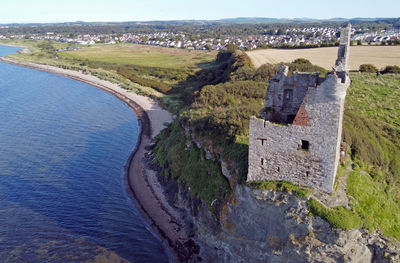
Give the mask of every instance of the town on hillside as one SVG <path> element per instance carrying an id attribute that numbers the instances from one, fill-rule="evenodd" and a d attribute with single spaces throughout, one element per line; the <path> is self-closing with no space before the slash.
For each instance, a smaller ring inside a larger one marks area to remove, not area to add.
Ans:
<path id="1" fill-rule="evenodd" d="M 264 34 L 234 35 L 226 35 L 218 37 L 202 37 L 201 34 L 190 34 L 183 32 L 161 31 L 142 33 L 134 33 L 130 32 L 117 34 L 79 34 L 75 36 L 72 34 L 60 34 L 51 32 L 32 34 L 5 34 L 0 33 L 0 40 L 15 39 L 50 40 L 67 43 L 86 45 L 127 43 L 140 44 L 164 47 L 200 50 L 220 50 L 226 48 L 230 43 L 242 50 L 253 50 L 258 48 L 275 47 L 289 48 L 298 47 L 315 47 L 338 46 L 338 40 L 340 33 L 341 27 L 321 26 L 305 26 L 282 29 L 266 30 Z M 359 45 L 366 44 L 380 45 L 391 44 L 400 45 L 400 29 L 394 28 L 376 30 L 366 27 L 352 29 L 351 44 L 355 44 Z M 2 26 L 3 29 L 7 29 L 7 26 Z"/>

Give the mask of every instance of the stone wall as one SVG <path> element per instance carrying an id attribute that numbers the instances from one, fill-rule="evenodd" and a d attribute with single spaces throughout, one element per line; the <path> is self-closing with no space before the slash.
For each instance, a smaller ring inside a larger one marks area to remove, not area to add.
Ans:
<path id="1" fill-rule="evenodd" d="M 349 51 L 350 43 L 351 25 L 349 24 L 348 26 L 342 29 L 340 37 L 340 40 L 338 52 L 338 57 L 335 64 L 335 71 L 341 72 L 348 71 Z"/>
<path id="2" fill-rule="evenodd" d="M 317 86 L 318 74 L 314 74 L 294 73 L 294 76 L 287 77 L 287 67 L 281 67 L 281 74 L 269 81 L 269 87 L 267 91 L 265 105 L 266 109 L 268 109 L 264 117 L 268 121 L 283 123 L 292 123 L 302 103 L 309 88 Z"/>

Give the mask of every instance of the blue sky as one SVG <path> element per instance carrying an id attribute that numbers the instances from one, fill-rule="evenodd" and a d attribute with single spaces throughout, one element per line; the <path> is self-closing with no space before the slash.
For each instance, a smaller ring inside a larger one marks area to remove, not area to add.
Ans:
<path id="1" fill-rule="evenodd" d="M 0 23 L 25 22 L 49 22 L 82 21 L 138 21 L 161 20 L 202 19 L 212 19 L 245 17 L 300 18 L 298 17 L 324 18 L 342 17 L 346 18 L 361 17 L 400 17 L 400 0 L 339 0 L 335 1 L 315 0 L 201 0 L 194 1 L 190 0 L 107 0 L 17 0 L 12 0 L 2 4 L 0 11 Z"/>

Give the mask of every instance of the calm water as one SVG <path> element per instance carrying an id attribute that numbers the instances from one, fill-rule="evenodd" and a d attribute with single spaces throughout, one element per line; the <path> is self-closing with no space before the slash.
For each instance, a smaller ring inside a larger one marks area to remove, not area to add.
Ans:
<path id="1" fill-rule="evenodd" d="M 135 145 L 138 135 L 138 123 L 132 110 L 113 96 L 86 84 L 56 75 L 6 64 L 0 62 L 0 262 L 169 262 L 160 240 L 152 234 L 125 192 L 124 177 L 124 166 Z M 0 56 L 16 52 L 16 48 L 0 46 Z"/>

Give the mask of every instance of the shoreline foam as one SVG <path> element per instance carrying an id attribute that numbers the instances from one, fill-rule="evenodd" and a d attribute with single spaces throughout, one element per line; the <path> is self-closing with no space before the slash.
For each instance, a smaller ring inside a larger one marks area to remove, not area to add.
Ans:
<path id="1" fill-rule="evenodd" d="M 118 85 L 98 78 L 94 76 L 71 70 L 63 69 L 52 66 L 32 63 L 28 62 L 21 62 L 0 56 L 0 62 L 2 62 L 47 72 L 63 76 L 92 85 L 109 93 L 116 97 L 133 109 L 140 124 L 140 131 L 137 143 L 127 162 L 125 169 L 126 173 L 125 180 L 128 192 L 130 196 L 137 205 L 145 219 L 150 223 L 152 227 L 168 245 L 173 251 L 174 257 L 181 261 L 185 261 L 192 257 L 196 252 L 196 246 L 192 240 L 188 239 L 178 215 L 166 200 L 153 171 L 147 168 L 143 160 L 144 156 L 148 152 L 145 148 L 151 141 L 164 127 L 164 123 L 168 123 L 172 121 L 173 117 L 171 113 L 160 108 L 154 100 L 130 92 L 122 88 Z"/>

